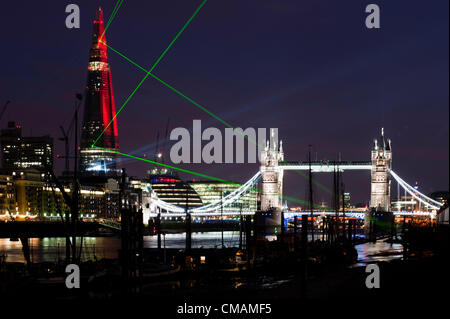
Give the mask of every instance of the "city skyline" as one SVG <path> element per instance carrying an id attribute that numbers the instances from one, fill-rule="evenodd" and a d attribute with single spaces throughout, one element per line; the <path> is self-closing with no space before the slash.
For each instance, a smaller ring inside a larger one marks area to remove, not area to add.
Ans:
<path id="1" fill-rule="evenodd" d="M 162 312 L 168 317 L 191 316 L 234 317 L 238 315 L 281 317 L 285 312 L 297 317 L 310 312 L 319 317 L 325 308 L 358 311 L 358 305 L 397 303 L 402 314 L 417 307 L 412 301 L 425 290 L 434 302 L 428 313 L 449 296 L 442 292 L 449 267 L 449 34 L 449 0 L 346 1 L 328 0 L 167 0 L 163 1 L 81 0 L 69 3 L 46 1 L 4 2 L 0 22 L 2 44 L 0 89 L 0 297 L 10 309 L 18 301 L 35 311 L 50 301 L 84 311 L 86 303 L 105 304 L 99 308 L 131 313 L 141 306 L 149 313 Z"/>
<path id="2" fill-rule="evenodd" d="M 408 2 L 408 7 L 380 2 L 385 13 L 382 30 L 370 31 L 363 27 L 363 9 L 354 12 L 355 18 L 339 22 L 339 14 L 350 8 L 346 5 L 314 6 L 308 1 L 300 6 L 288 1 L 288 5 L 263 2 L 252 17 L 253 25 L 241 15 L 252 10 L 245 3 L 241 6 L 233 2 L 222 12 L 224 5 L 210 2 L 156 69 L 156 74 L 235 126 L 244 127 L 278 127 L 280 137 L 283 141 L 287 160 L 306 160 L 308 145 L 312 144 L 319 158 L 336 159 L 341 151 L 343 160 L 369 160 L 373 138 L 378 137 L 380 128 L 384 127 L 393 144 L 393 167 L 405 176 L 419 178 L 425 193 L 448 188 L 448 91 L 448 70 L 438 69 L 443 64 L 448 66 L 448 43 L 442 40 L 445 34 L 436 34 L 435 30 L 445 23 L 446 14 L 442 13 L 442 21 L 436 18 L 435 8 L 421 8 L 417 2 Z M 1 94 L 3 100 L 10 99 L 13 103 L 0 124 L 4 127 L 7 120 L 14 120 L 24 126 L 24 131 L 33 130 L 33 135 L 51 134 L 55 139 L 59 137 L 59 125 L 66 125 L 71 117 L 75 92 L 81 92 L 86 79 L 87 51 L 96 6 L 101 5 L 108 17 L 114 2 L 100 1 L 95 4 L 80 2 L 82 24 L 79 30 L 64 29 L 63 23 L 55 18 L 49 18 L 55 29 L 46 30 L 62 41 L 53 50 L 41 43 L 46 48 L 38 51 L 35 43 L 21 44 L 26 50 L 35 54 L 30 71 L 21 78 L 2 79 L 2 86 L 14 94 Z M 223 129 L 222 125 L 149 78 L 118 119 L 122 151 L 138 156 L 151 156 L 155 147 L 157 131 L 163 137 L 167 120 L 170 116 L 171 128 L 181 126 L 189 128 L 192 119 L 201 119 L 209 125 Z M 155 6 L 153 10 L 138 10 L 136 6 L 126 2 L 108 31 L 108 42 L 144 66 L 151 65 L 194 9 L 201 2 L 183 3 L 175 2 L 179 10 L 171 12 L 169 4 Z M 142 72 L 110 52 L 110 62 L 114 75 L 116 104 L 120 106 L 142 77 Z M 181 167 L 211 175 L 241 182 L 250 177 L 248 165 L 239 164 L 201 165 L 190 164 Z M 369 193 L 368 177 L 345 174 L 344 181 L 353 198 L 367 200 Z M 289 186 L 287 195 L 304 198 L 305 180 L 292 173 L 284 179 Z M 123 161 L 131 174 L 142 177 L 151 166 L 137 162 Z M 244 32 L 235 38 L 227 37 L 227 14 L 237 23 L 230 28 L 238 28 L 245 22 Z M 31 104 L 59 115 L 66 123 L 55 122 L 56 116 L 46 117 L 46 113 L 29 108 Z M 8 74 L 13 66 L 24 67 L 19 63 L 23 57 L 20 51 L 5 68 Z M 34 80 L 40 83 L 19 95 L 16 88 Z M 419 9 L 434 11 L 433 20 L 423 13 L 423 20 L 414 21 Z M 294 25 L 302 30 L 296 43 L 288 42 Z M 295 13 L 304 18 L 307 10 L 315 19 L 298 22 Z M 67 72 L 74 76 L 57 83 L 61 72 Z M 70 47 L 66 57 L 49 58 Z M 63 153 L 63 145 L 55 142 L 55 153 Z M 317 180 L 325 184 L 331 184 L 330 178 L 321 176 Z M 396 12 L 403 8 L 402 17 L 389 15 L 389 10 Z M 442 6 L 442 12 L 448 11 L 448 4 L 443 1 L 434 6 Z M 154 30 L 148 40 L 138 41 L 148 34 L 147 30 Z M 266 22 L 268 12 L 272 13 L 274 21 Z M 124 36 L 121 27 L 135 36 Z M 62 168 L 64 161 L 56 161 L 56 167 Z M 49 84 L 48 91 L 39 87 L 45 83 Z M 151 12 L 149 17 L 142 17 L 144 11 Z M 357 187 L 357 181 L 363 182 L 364 187 Z M 47 11 L 48 16 L 59 7 Z M 258 170 L 257 165 L 253 164 L 251 170 Z M 323 53 L 327 48 L 334 53 Z M 351 59 L 353 53 L 359 60 Z M 416 26 L 410 29 L 403 25 Z"/>

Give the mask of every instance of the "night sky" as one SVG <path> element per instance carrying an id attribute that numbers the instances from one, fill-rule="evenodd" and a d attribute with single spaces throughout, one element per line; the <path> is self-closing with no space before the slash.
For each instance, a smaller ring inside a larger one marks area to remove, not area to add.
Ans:
<path id="1" fill-rule="evenodd" d="M 284 146 L 287 160 L 307 160 L 308 144 L 313 145 L 313 158 L 335 160 L 340 152 L 343 160 L 369 160 L 373 138 L 379 136 L 381 126 L 392 141 L 394 170 L 410 184 L 418 180 L 423 193 L 449 189 L 449 43 L 449 0 L 422 1 L 252 0 L 209 0 L 154 71 L 156 75 L 233 125 L 239 127 L 277 127 Z M 116 1 L 46 1 L 3 1 L 0 6 L 1 53 L 0 102 L 12 101 L 1 122 L 2 128 L 12 119 L 23 126 L 25 135 L 51 134 L 55 139 L 55 153 L 63 153 L 63 144 L 59 140 L 59 125 L 67 126 L 73 110 L 75 92 L 83 92 L 86 82 L 93 17 L 98 6 L 103 7 L 106 22 Z M 125 1 L 106 34 L 107 43 L 146 68 L 150 68 L 199 4 L 201 0 Z M 211 126 L 224 129 L 222 124 L 149 77 L 118 117 L 121 152 L 141 156 L 154 154 L 157 131 L 163 140 L 167 121 L 170 117 L 170 128 L 179 127 L 192 128 L 192 119 L 202 119 L 203 128 Z M 117 110 L 146 74 L 109 50 L 116 106 Z M 259 164 L 241 164 L 201 165 L 187 164 L 180 167 L 243 183 L 257 171 Z M 369 202 L 369 172 L 344 173 L 345 189 L 352 193 L 352 203 Z M 292 171 L 285 174 L 285 194 L 306 200 L 306 180 Z M 365 28 L 365 5 L 376 2 L 381 8 L 381 30 Z M 65 6 L 70 3 L 79 4 L 81 12 L 81 29 L 65 28 Z M 132 175 L 143 177 L 150 165 L 142 162 L 125 160 L 124 164 Z M 331 175 L 319 175 L 317 180 L 331 189 Z M 326 192 L 316 191 L 316 200 L 331 201 Z M 60 173 L 64 160 L 57 160 L 56 168 Z M 185 179 L 196 178 L 182 173 Z M 174 143 L 168 140 L 167 149 Z"/>

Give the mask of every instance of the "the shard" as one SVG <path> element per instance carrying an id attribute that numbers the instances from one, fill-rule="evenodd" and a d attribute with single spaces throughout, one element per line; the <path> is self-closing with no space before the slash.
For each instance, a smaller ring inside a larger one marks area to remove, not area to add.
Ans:
<path id="1" fill-rule="evenodd" d="M 117 172 L 117 154 L 107 150 L 119 151 L 118 132 L 114 99 L 111 76 L 111 72 L 108 60 L 106 41 L 104 32 L 105 28 L 103 17 L 103 12 L 100 7 L 96 13 L 93 25 L 94 26 L 88 69 L 88 75 L 85 94 L 85 101 L 82 128 L 81 144 L 80 155 L 81 153 L 80 167 L 81 172 L 88 174 L 113 175 Z M 94 145 L 100 148 L 93 147 Z"/>

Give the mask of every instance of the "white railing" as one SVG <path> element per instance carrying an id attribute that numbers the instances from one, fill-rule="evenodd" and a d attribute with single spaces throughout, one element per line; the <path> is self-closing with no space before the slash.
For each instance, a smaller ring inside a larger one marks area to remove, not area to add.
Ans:
<path id="1" fill-rule="evenodd" d="M 252 178 L 238 188 L 233 191 L 222 198 L 211 203 L 192 209 L 188 210 L 189 213 L 196 214 L 203 214 L 207 213 L 209 215 L 214 212 L 217 212 L 223 208 L 233 203 L 243 196 L 255 186 L 258 182 L 262 174 L 258 171 Z M 148 189 L 149 192 L 151 192 L 152 202 L 155 206 L 172 213 L 176 213 L 180 214 L 184 216 L 186 210 L 185 208 L 168 203 L 159 199 L 156 193 L 152 189 Z"/>
<path id="2" fill-rule="evenodd" d="M 261 172 L 259 170 L 253 177 L 229 194 L 222 198 L 206 205 L 188 210 L 189 213 L 194 214 L 198 214 L 198 216 L 212 216 L 223 208 L 226 207 L 235 202 L 253 188 L 258 182 L 261 176 Z M 424 205 L 428 208 L 434 210 L 438 210 L 442 205 L 441 203 L 434 200 L 421 193 L 408 184 L 393 171 L 389 170 L 391 175 L 407 193 Z M 151 188 L 150 190 L 152 198 L 152 204 L 161 209 L 171 213 L 168 214 L 180 214 L 180 216 L 184 216 L 186 212 L 185 208 L 168 203 L 159 199 L 156 193 Z M 349 169 L 366 170 L 371 168 L 365 163 L 360 163 L 356 164 L 348 163 L 341 163 L 338 168 L 345 170 Z M 280 166 L 283 169 L 302 169 L 308 166 L 303 163 L 296 165 L 291 165 L 291 163 L 284 163 L 284 165 Z M 315 169 L 325 172 L 331 171 L 336 167 L 333 165 L 316 165 Z M 394 212 L 398 215 L 421 215 L 421 212 Z M 355 213 L 358 218 L 364 213 L 358 212 L 348 212 L 348 216 Z M 423 212 L 423 215 L 428 215 L 434 212 Z M 298 214 L 303 215 L 308 213 L 302 212 Z M 230 215 L 229 211 L 226 215 Z"/>
<path id="3" fill-rule="evenodd" d="M 403 189 L 422 204 L 423 204 L 427 207 L 433 209 L 438 210 L 443 204 L 437 201 L 432 199 L 421 193 L 408 184 L 402 179 L 394 172 L 394 171 L 390 170 L 389 171 L 391 175 Z"/>

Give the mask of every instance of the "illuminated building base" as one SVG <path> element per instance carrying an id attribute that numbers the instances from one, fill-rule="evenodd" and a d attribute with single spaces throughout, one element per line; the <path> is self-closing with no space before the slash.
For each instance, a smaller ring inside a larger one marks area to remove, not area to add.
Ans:
<path id="1" fill-rule="evenodd" d="M 83 149 L 80 151 L 81 157 L 81 170 L 86 173 L 98 173 L 102 174 L 109 175 L 117 173 L 116 165 L 117 157 L 116 153 L 98 149 L 93 148 L 89 149 Z"/>

